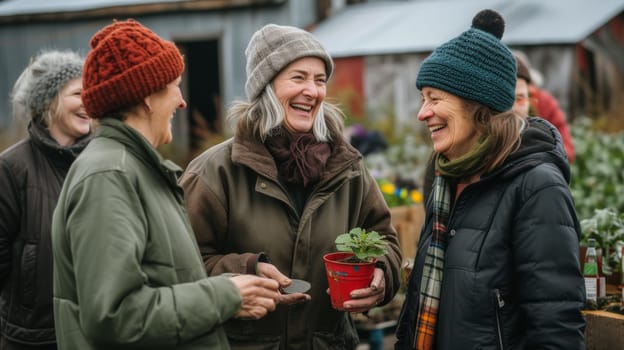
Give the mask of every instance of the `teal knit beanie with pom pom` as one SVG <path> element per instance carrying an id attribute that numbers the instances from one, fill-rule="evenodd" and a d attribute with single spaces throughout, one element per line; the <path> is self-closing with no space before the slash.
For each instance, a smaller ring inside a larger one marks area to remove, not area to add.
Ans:
<path id="1" fill-rule="evenodd" d="M 512 108 L 515 98 L 516 70 L 516 61 L 508 47 L 501 42 L 505 24 L 501 15 L 492 10 L 483 10 L 474 17 L 471 28 L 435 49 L 431 55 L 423 61 L 416 82 L 417 88 L 432 87 L 448 92 L 462 98 L 478 102 L 498 112 L 506 111 Z"/>

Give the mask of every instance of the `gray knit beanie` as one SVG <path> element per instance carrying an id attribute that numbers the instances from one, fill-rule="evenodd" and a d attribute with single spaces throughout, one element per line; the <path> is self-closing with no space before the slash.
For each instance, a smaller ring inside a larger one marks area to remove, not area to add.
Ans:
<path id="1" fill-rule="evenodd" d="M 51 50 L 42 52 L 32 59 L 30 64 L 22 73 L 15 83 L 12 94 L 12 101 L 14 113 L 17 117 L 21 117 L 34 119 L 41 118 L 58 92 L 71 80 L 81 77 L 84 58 L 72 51 L 63 51 Z"/>
<path id="2" fill-rule="evenodd" d="M 327 79 L 331 76 L 334 67 L 333 60 L 321 44 L 311 33 L 295 27 L 269 24 L 254 33 L 245 51 L 247 62 L 246 68 L 247 78 L 245 88 L 248 99 L 252 100 L 258 97 L 264 89 L 281 70 L 294 61 L 301 58 L 311 56 L 320 58 L 325 62 Z"/>
<path id="3" fill-rule="evenodd" d="M 426 86 L 443 90 L 465 99 L 475 101 L 498 112 L 506 111 L 512 108 L 515 98 L 516 70 L 516 62 L 510 50 L 500 40 L 503 34 L 505 24 L 503 18 L 496 12 L 492 10 L 483 10 L 473 18 L 472 27 L 457 37 L 443 44 L 434 51 L 422 64 L 416 80 L 416 85 L 419 90 Z"/>

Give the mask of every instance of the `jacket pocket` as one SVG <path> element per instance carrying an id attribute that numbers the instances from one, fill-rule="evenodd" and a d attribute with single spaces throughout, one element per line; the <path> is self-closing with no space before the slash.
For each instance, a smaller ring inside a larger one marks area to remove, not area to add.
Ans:
<path id="1" fill-rule="evenodd" d="M 35 301 L 36 280 L 37 248 L 37 244 L 27 244 L 24 245 L 22 253 L 20 265 L 20 275 L 19 282 L 22 298 L 22 304 L 25 306 L 33 306 Z"/>
<path id="2" fill-rule="evenodd" d="M 270 336 L 253 334 L 249 334 L 233 333 L 228 330 L 227 335 L 231 350 L 279 350 L 280 346 L 280 338 L 277 336 Z"/>
<path id="3" fill-rule="evenodd" d="M 340 337 L 335 334 L 328 332 L 315 332 L 312 337 L 312 350 L 341 350 L 350 349 L 353 347 L 347 347 L 344 337 Z"/>
<path id="4" fill-rule="evenodd" d="M 505 300 L 505 296 L 504 292 L 500 289 L 494 289 L 493 293 L 494 303 L 495 316 L 496 326 L 497 344 L 499 350 L 505 350 L 504 337 L 504 332 L 502 315 L 502 311 L 506 304 Z"/>
<path id="5" fill-rule="evenodd" d="M 343 313 L 342 318 L 334 331 L 325 330 L 313 332 L 311 342 L 312 350 L 340 350 L 355 349 L 360 341 L 353 320 L 348 313 Z"/>

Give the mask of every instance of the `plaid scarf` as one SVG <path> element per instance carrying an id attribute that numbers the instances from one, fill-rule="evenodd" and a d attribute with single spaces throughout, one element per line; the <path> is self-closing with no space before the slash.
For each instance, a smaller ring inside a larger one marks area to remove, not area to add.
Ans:
<path id="1" fill-rule="evenodd" d="M 432 237 L 429 245 L 426 254 L 420 288 L 419 305 L 419 310 L 416 322 L 414 350 L 426 350 L 434 348 L 435 333 L 438 314 L 444 266 L 445 253 L 447 244 L 446 224 L 449 216 L 451 195 L 450 187 L 444 177 L 437 175 L 434 181 L 433 200 L 434 220 L 432 230 Z"/>

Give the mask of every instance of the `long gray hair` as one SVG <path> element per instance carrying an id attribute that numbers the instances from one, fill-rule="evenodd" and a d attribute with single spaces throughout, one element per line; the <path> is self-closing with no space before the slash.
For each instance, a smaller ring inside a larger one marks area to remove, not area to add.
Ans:
<path id="1" fill-rule="evenodd" d="M 259 97 L 251 102 L 243 101 L 234 101 L 228 110 L 226 118 L 230 121 L 236 122 L 236 131 L 237 135 L 245 137 L 253 136 L 263 142 L 279 127 L 284 123 L 285 116 L 285 112 L 270 83 L 267 85 Z M 322 142 L 328 142 L 332 140 L 332 131 L 342 133 L 344 126 L 343 120 L 345 116 L 338 107 L 328 102 L 323 101 L 315 118 L 312 131 L 317 141 Z"/>

